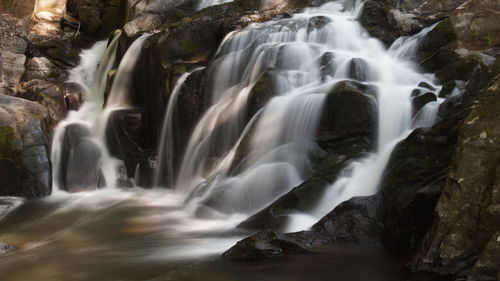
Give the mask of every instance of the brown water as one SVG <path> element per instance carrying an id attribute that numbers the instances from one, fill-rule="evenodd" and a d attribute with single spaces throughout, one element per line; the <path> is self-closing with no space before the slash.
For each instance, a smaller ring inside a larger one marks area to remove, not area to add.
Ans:
<path id="1" fill-rule="evenodd" d="M 224 260 L 220 254 L 245 235 L 232 227 L 238 222 L 232 218 L 204 220 L 190 219 L 175 196 L 161 191 L 119 191 L 115 190 L 53 197 L 41 200 L 30 201 L 12 210 L 0 220 L 0 241 L 19 247 L 18 251 L 0 257 L 0 280 L 16 281 L 39 280 L 70 281 L 105 280 L 174 280 L 183 281 L 264 280 L 289 281 L 300 280 L 399 281 L 407 279 L 396 262 L 390 260 L 379 250 L 370 248 L 346 246 L 331 247 L 303 255 L 296 255 L 284 258 L 259 262 L 236 262 Z"/>

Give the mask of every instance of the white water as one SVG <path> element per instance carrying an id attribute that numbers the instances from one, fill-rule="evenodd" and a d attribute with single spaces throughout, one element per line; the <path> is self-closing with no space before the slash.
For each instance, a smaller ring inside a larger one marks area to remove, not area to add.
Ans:
<path id="1" fill-rule="evenodd" d="M 174 149 L 174 143 L 173 136 L 174 132 L 173 125 L 174 120 L 173 120 L 176 109 L 178 97 L 181 91 L 181 88 L 186 80 L 191 74 L 192 72 L 187 72 L 179 78 L 170 96 L 162 128 L 162 133 L 160 139 L 158 151 L 158 162 L 154 178 L 154 186 L 160 186 L 161 179 L 167 177 L 167 187 L 173 187 L 174 173 L 174 165 L 173 161 Z M 202 69 L 195 69 L 194 72 Z"/>
<path id="2" fill-rule="evenodd" d="M 402 39 L 388 50 L 379 40 L 369 37 L 356 19 L 362 7 L 358 4 L 344 10 L 345 1 L 326 4 L 319 8 L 308 9 L 292 18 L 251 25 L 226 37 L 215 59 L 205 70 L 213 85 L 209 92 L 210 103 L 191 135 L 177 175 L 173 175 L 173 163 L 160 163 L 156 176 L 157 184 L 162 172 L 167 174 L 173 191 L 99 191 L 70 196 L 85 201 L 103 195 L 112 198 L 133 194 L 134 199 L 146 204 L 162 204 L 172 209 L 164 217 L 178 238 L 193 232 L 228 230 L 247 217 L 257 212 L 308 178 L 312 174 L 309 155 L 314 147 L 317 128 L 323 109 L 326 95 L 338 82 L 351 79 L 349 69 L 353 59 L 361 59 L 367 65 L 358 81 L 376 89 L 379 112 L 379 131 L 376 149 L 366 158 L 353 162 L 329 189 L 313 214 L 296 214 L 288 230 L 305 229 L 342 202 L 354 196 L 370 195 L 376 192 L 381 176 L 393 149 L 412 129 L 411 93 L 421 81 L 437 87 L 432 75 L 421 74 L 410 58 L 415 46 L 427 30 L 415 37 Z M 110 58 L 114 52 L 111 45 L 106 52 L 103 43 L 97 44 L 91 51 L 83 53 L 81 66 L 72 72 L 73 80 L 89 88 L 86 102 L 79 111 L 71 114 L 58 130 L 53 146 L 53 164 L 59 166 L 61 139 L 65 126 L 72 123 L 84 124 L 92 129 L 96 143 L 103 144 L 105 128 L 110 111 L 128 106 L 128 92 L 131 70 L 134 66 L 145 37 L 141 37 L 131 47 L 120 64 L 106 109 L 102 109 L 105 78 L 110 69 L 102 58 Z M 185 74 L 178 82 L 171 96 L 165 118 L 159 151 L 160 155 L 172 155 L 174 130 L 172 124 L 177 99 L 189 74 Z M 221 252 L 228 244 L 210 244 L 213 238 L 199 238 L 200 245 L 195 248 L 187 242 L 165 251 L 174 256 Z M 252 89 L 265 74 L 270 78 L 275 89 L 266 88 L 269 99 L 262 108 L 254 108 L 250 116 Z M 101 145 L 104 154 L 102 164 L 111 166 L 104 171 L 107 186 L 116 187 L 118 161 L 107 157 L 105 146 Z M 436 109 L 431 103 L 421 111 L 423 125 L 430 125 L 435 120 Z M 326 53 L 333 54 L 334 71 L 326 75 L 322 73 L 320 62 Z M 332 21 L 322 27 L 308 29 L 309 21 L 318 15 Z M 96 72 L 98 79 L 92 77 L 97 65 L 105 70 Z M 194 218 L 194 214 L 212 218 L 204 220 Z"/>
<path id="3" fill-rule="evenodd" d="M 53 142 L 51 159 L 53 164 L 53 188 L 56 193 L 64 189 L 61 183 L 63 165 L 62 161 L 66 128 L 71 125 L 78 125 L 88 129 L 91 134 L 82 141 L 87 141 L 98 150 L 101 158 L 95 163 L 99 168 L 82 166 L 79 168 L 84 170 L 89 168 L 101 170 L 106 186 L 115 187 L 119 178 L 123 175 L 123 162 L 110 156 L 106 146 L 105 131 L 109 117 L 112 111 L 128 106 L 128 93 L 133 68 L 136 63 L 141 47 L 148 35 L 144 35 L 135 41 L 123 58 L 116 74 L 106 106 L 104 106 L 104 96 L 108 75 L 114 64 L 121 31 L 117 31 L 109 45 L 104 41 L 98 42 L 90 49 L 82 52 L 80 65 L 70 71 L 68 82 L 76 83 L 84 89 L 84 102 L 78 111 L 70 111 L 65 120 L 60 123 L 56 129 Z M 82 186 L 82 190 L 97 188 L 97 186 Z M 71 169 L 78 169 L 78 163 L 74 163 Z"/>
<path id="4" fill-rule="evenodd" d="M 218 5 L 225 3 L 231 2 L 234 0 L 201 0 L 199 4 L 198 5 L 198 10 L 200 10 L 211 6 Z"/>
<path id="5" fill-rule="evenodd" d="M 363 58 L 367 63 L 366 75 L 369 80 L 365 83 L 376 86 L 378 106 L 378 133 L 376 150 L 365 158 L 352 162 L 341 173 L 337 181 L 330 185 L 314 211 L 310 214 L 298 214 L 294 216 L 288 226 L 287 231 L 295 231 L 309 228 L 313 224 L 334 209 L 339 204 L 353 197 L 374 195 L 377 191 L 384 171 L 392 152 L 397 144 L 409 135 L 412 129 L 419 127 L 431 127 L 436 121 L 438 108 L 442 100 L 428 104 L 420 111 L 415 119 L 415 123 L 412 122 L 412 113 L 411 94 L 420 82 L 425 82 L 440 90 L 432 75 L 421 73 L 416 64 L 412 61 L 420 41 L 434 26 L 424 29 L 415 36 L 399 38 L 387 51 L 382 45 L 371 42 L 373 38 L 368 38 L 358 22 L 348 15 L 346 21 L 338 21 L 339 17 L 346 18 L 346 14 L 339 11 L 333 15 L 332 19 L 337 27 L 329 37 L 334 38 L 342 38 L 342 42 L 334 42 L 339 44 L 333 44 L 334 53 L 347 48 L 352 52 L 356 52 L 356 56 Z"/>

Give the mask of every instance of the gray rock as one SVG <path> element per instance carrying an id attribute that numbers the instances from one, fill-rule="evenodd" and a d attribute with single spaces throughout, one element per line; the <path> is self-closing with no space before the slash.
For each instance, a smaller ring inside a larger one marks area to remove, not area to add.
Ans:
<path id="1" fill-rule="evenodd" d="M 28 60 L 26 64 L 26 71 L 24 75 L 24 80 L 27 81 L 38 79 L 46 80 L 50 81 L 57 80 L 60 76 L 60 70 L 56 67 L 52 61 L 45 57 L 35 57 Z"/>
<path id="2" fill-rule="evenodd" d="M 20 82 L 23 75 L 25 71 L 25 66 L 26 56 L 23 54 L 16 54 L 9 51 L 0 51 L 1 64 L 0 68 L 1 72 L 1 81 L 11 87 L 15 86 Z"/>

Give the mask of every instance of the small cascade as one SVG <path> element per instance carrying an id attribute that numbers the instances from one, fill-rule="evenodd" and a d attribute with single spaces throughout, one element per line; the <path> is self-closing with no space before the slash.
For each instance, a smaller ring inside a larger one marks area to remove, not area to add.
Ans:
<path id="1" fill-rule="evenodd" d="M 412 60 L 420 42 L 435 25 L 424 29 L 414 36 L 399 38 L 387 51 L 382 48 L 373 49 L 364 60 L 368 62 L 366 75 L 369 79 L 369 83 L 376 87 L 378 106 L 378 133 L 376 150 L 365 158 L 353 162 L 342 171 L 337 181 L 328 187 L 320 202 L 311 214 L 312 218 L 304 219 L 304 214 L 299 214 L 293 218 L 288 228 L 289 231 L 305 229 L 334 209 L 337 205 L 353 197 L 372 195 L 376 193 L 384 171 L 392 152 L 398 143 L 409 135 L 412 130 L 418 127 L 431 127 L 437 120 L 438 108 L 443 99 L 426 104 L 413 119 L 412 95 L 420 84 L 433 85 L 426 91 L 436 93 L 442 88 L 437 85 L 433 76 L 428 74 L 422 74 Z M 349 25 L 358 25 L 357 21 L 351 21 Z"/>
<path id="2" fill-rule="evenodd" d="M 160 139 L 158 151 L 158 162 L 154 177 L 154 186 L 159 186 L 165 182 L 167 187 L 173 187 L 174 183 L 174 165 L 173 158 L 174 152 L 174 143 L 173 136 L 174 132 L 173 125 L 173 120 L 176 109 L 177 101 L 183 85 L 186 80 L 192 73 L 202 69 L 196 69 L 192 72 L 187 72 L 178 79 L 170 97 L 162 128 L 162 133 Z"/>
<path id="3" fill-rule="evenodd" d="M 79 86 L 84 102 L 77 111 L 70 111 L 66 119 L 60 123 L 56 129 L 52 146 L 52 153 L 51 157 L 54 169 L 54 190 L 75 191 L 94 189 L 106 186 L 115 186 L 124 173 L 122 161 L 111 157 L 106 146 L 105 133 L 108 117 L 112 111 L 128 105 L 128 90 L 130 86 L 130 77 L 143 43 L 147 36 L 145 35 L 134 42 L 120 64 L 106 106 L 104 97 L 109 73 L 115 64 L 116 52 L 121 31 L 116 31 L 111 42 L 103 41 L 97 43 L 90 49 L 82 52 L 80 65 L 70 71 L 68 82 Z"/>

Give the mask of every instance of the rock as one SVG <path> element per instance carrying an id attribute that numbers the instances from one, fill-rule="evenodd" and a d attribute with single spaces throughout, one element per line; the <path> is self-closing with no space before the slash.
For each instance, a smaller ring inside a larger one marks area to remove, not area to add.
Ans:
<path id="1" fill-rule="evenodd" d="M 59 169 L 56 173 L 59 187 L 68 192 L 76 192 L 88 190 L 95 190 L 105 185 L 103 175 L 100 166 L 102 156 L 102 152 L 97 143 L 90 139 L 90 130 L 84 125 L 73 124 L 66 127 L 62 140 L 62 148 Z"/>
<path id="2" fill-rule="evenodd" d="M 449 62 L 438 61 L 433 59 L 441 52 L 443 52 L 448 49 L 448 50 L 452 51 L 453 47 L 453 43 L 456 39 L 456 34 L 453 28 L 452 24 L 449 19 L 445 19 L 439 23 L 423 38 L 419 44 L 417 52 L 417 60 L 422 64 L 429 60 L 439 65 L 445 65 Z M 449 59 L 452 61 L 456 59 Z"/>
<path id="3" fill-rule="evenodd" d="M 26 38 L 27 34 L 26 29 L 27 24 L 26 21 L 16 18 L 11 15 L 2 13 L 0 16 L 0 50 L 5 51 L 11 52 L 17 54 L 24 54 L 26 50 L 27 46 Z M 5 11 L 1 7 L 6 1 L 0 1 L 0 10 Z M 21 2 L 30 2 L 28 1 L 18 1 Z"/>
<path id="4" fill-rule="evenodd" d="M 81 85 L 77 83 L 67 82 L 66 81 L 63 85 L 64 91 L 64 101 L 66 110 L 68 111 L 72 110 L 77 111 L 83 103 L 84 102 L 83 97 L 83 93 L 85 93 L 85 89 L 83 89 Z"/>
<path id="5" fill-rule="evenodd" d="M 301 244 L 287 237 L 271 231 L 264 231 L 249 237 L 239 242 L 223 254 L 226 259 L 235 260 L 256 260 L 260 259 L 281 257 L 288 253 L 303 252 L 308 251 Z"/>
<path id="6" fill-rule="evenodd" d="M 477 264 L 488 264 L 497 262 L 498 256 L 487 255 L 489 242 L 500 229 L 500 215 L 498 211 L 500 204 L 499 164 L 500 150 L 499 143 L 500 129 L 496 112 L 500 109 L 497 101 L 500 94 L 500 77 L 497 72 L 496 78 L 480 91 L 478 105 L 474 107 L 460 127 L 459 136 L 454 162 L 435 211 L 435 217 L 432 227 L 427 234 L 422 247 L 413 264 L 413 269 L 431 271 L 443 274 L 466 274 L 465 270 Z M 487 76 L 483 75 L 480 79 L 487 81 Z M 489 272 L 491 278 L 495 278 L 494 272 Z M 497 259 L 493 261 L 486 260 L 491 257 Z M 484 252 L 484 256 L 479 255 Z"/>
<path id="7" fill-rule="evenodd" d="M 121 0 L 106 0 L 102 1 L 98 0 L 69 0 L 66 4 L 66 10 L 68 15 L 78 20 L 81 24 L 81 29 L 85 34 L 101 37 L 108 36 L 109 33 L 114 30 L 122 27 L 125 22 L 127 1 Z"/>
<path id="8" fill-rule="evenodd" d="M 245 239 L 239 242 L 229 250 L 223 254 L 224 258 L 242 260 L 249 260 L 281 257 L 287 254 L 305 252 L 310 249 L 335 243 L 338 244 L 371 244 L 376 246 L 380 245 L 383 227 L 381 223 L 383 214 L 380 195 L 373 196 L 353 198 L 339 205 L 330 213 L 313 226 L 311 230 L 294 233 L 282 234 L 278 234 L 269 230 L 260 232 Z"/>
<path id="9" fill-rule="evenodd" d="M 46 122 L 48 114 L 46 109 L 42 106 L 36 103 L 18 98 L 0 95 L 0 179 L 2 188 L 0 191 L 0 196 L 14 196 L 31 198 L 45 196 L 51 194 L 51 167 L 49 153 L 49 148 L 47 139 Z"/>
<path id="10" fill-rule="evenodd" d="M 318 135 L 318 143 L 324 149 L 329 152 L 337 152 L 342 153 L 352 148 L 353 143 L 366 149 L 370 149 L 373 144 L 377 121 L 378 114 L 373 89 L 362 84 L 351 81 L 342 81 L 335 85 L 328 95 L 327 100 Z"/>
<path id="11" fill-rule="evenodd" d="M 163 18 L 161 16 L 157 15 L 148 14 L 137 18 L 125 24 L 124 29 L 125 32 L 128 37 L 132 38 L 136 37 L 145 32 L 152 31 L 157 28 L 160 27 L 163 22 Z"/>
<path id="12" fill-rule="evenodd" d="M 22 84 L 22 91 L 18 94 L 18 98 L 19 97 L 33 101 L 37 102 L 47 108 L 50 117 L 48 126 L 52 129 L 61 121 L 65 118 L 67 112 L 64 99 L 64 95 L 62 86 L 58 84 L 53 82 L 49 82 L 45 80 L 34 79 L 28 82 Z"/>
<path id="13" fill-rule="evenodd" d="M 260 75 L 260 76 L 252 89 L 248 95 L 247 104 L 247 122 L 251 120 L 254 115 L 267 104 L 272 97 L 278 94 L 278 90 L 275 84 L 276 74 L 272 71 L 267 71 Z"/>
<path id="14" fill-rule="evenodd" d="M 379 1 L 369 0 L 364 3 L 364 7 L 360 17 L 361 24 L 366 28 L 370 35 L 379 39 L 388 46 L 392 44 L 392 42 L 400 36 L 397 25 L 391 24 L 389 22 L 390 15 L 389 13 L 390 7 L 383 1 Z"/>
<path id="15" fill-rule="evenodd" d="M 500 232 L 495 232 L 497 233 L 492 234 L 490 240 L 479 256 L 471 271 L 471 276 L 480 280 L 494 280 L 497 275 L 500 269 Z"/>
<path id="16" fill-rule="evenodd" d="M 330 18 L 323 16 L 315 16 L 317 17 L 312 17 L 309 21 L 307 29 L 308 34 L 314 30 L 319 30 L 321 29 L 332 21 Z"/>
<path id="17" fill-rule="evenodd" d="M 59 79 L 61 74 L 59 69 L 54 65 L 54 63 L 47 58 L 43 57 L 34 57 L 36 58 L 31 58 L 27 60 L 26 66 L 26 70 L 23 80 L 28 81 L 36 79 L 40 79 L 50 81 L 54 81 Z"/>
<path id="18" fill-rule="evenodd" d="M 10 87 L 14 87 L 19 84 L 24 73 L 25 69 L 24 65 L 26 60 L 26 56 L 22 54 L 17 54 L 7 51 L 0 51 L 0 58 L 2 59 L 0 68 L 1 72 L 1 81 Z"/>
<path id="19" fill-rule="evenodd" d="M 500 31 L 500 14 L 496 11 L 500 11 L 500 2 L 493 0 L 479 0 L 475 1 L 468 1 L 452 12 L 450 19 L 458 39 L 463 42 L 467 48 L 474 49 L 482 49 L 499 46 L 500 42 L 498 35 Z"/>
<path id="20" fill-rule="evenodd" d="M 106 139 L 110 154 L 114 157 L 124 161 L 128 177 L 132 178 L 135 176 L 137 167 L 143 160 L 148 159 L 150 152 L 145 152 L 141 146 L 143 142 L 141 138 L 143 126 L 142 128 L 143 121 L 141 113 L 134 109 L 126 109 L 114 111 L 109 115 L 108 124 L 106 128 Z"/>
<path id="21" fill-rule="evenodd" d="M 412 101 L 413 110 L 414 114 L 418 113 L 426 104 L 437 101 L 437 99 L 436 95 L 430 92 L 424 94 L 413 98 Z"/>
<path id="22" fill-rule="evenodd" d="M 368 79 L 367 74 L 369 71 L 369 66 L 363 59 L 357 58 L 353 58 L 349 63 L 348 77 L 351 79 L 363 82 L 367 80 Z"/>
<path id="23" fill-rule="evenodd" d="M 6 244 L 0 242 L 0 255 L 1 255 L 16 251 L 17 249 L 16 247 Z"/>
<path id="24" fill-rule="evenodd" d="M 310 236 L 314 237 L 313 245 L 318 246 L 333 243 L 357 243 L 381 245 L 383 230 L 383 222 L 382 218 L 384 213 L 382 202 L 382 197 L 380 194 L 364 197 L 355 197 L 337 206 L 334 210 L 324 217 L 312 227 Z"/>
<path id="25" fill-rule="evenodd" d="M 334 58 L 334 54 L 331 52 L 325 52 L 321 57 L 319 61 L 320 69 L 320 70 L 322 81 L 326 81 L 327 76 L 333 76 L 335 72 Z"/>

